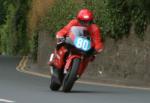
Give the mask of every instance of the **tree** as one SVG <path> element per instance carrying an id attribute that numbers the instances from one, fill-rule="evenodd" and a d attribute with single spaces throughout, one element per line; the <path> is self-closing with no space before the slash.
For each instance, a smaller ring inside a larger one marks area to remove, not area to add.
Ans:
<path id="1" fill-rule="evenodd" d="M 14 54 L 24 54 L 28 52 L 29 52 L 28 38 L 27 35 L 27 16 L 31 0 L 0 0 L 0 34 L 0 48 L 1 52 L 3 52 L 7 54 L 13 55 Z"/>
<path id="2" fill-rule="evenodd" d="M 7 12 L 7 8 L 4 6 L 6 6 L 6 2 L 4 0 L 0 0 L 0 25 L 4 24 L 6 19 Z"/>

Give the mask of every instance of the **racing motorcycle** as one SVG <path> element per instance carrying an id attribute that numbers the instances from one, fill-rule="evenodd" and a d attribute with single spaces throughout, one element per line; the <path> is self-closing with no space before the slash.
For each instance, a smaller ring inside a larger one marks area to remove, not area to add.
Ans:
<path id="1" fill-rule="evenodd" d="M 57 44 L 56 49 L 57 49 L 57 53 L 52 53 L 50 57 L 50 61 L 53 61 L 53 63 L 50 67 L 51 74 L 50 87 L 51 90 L 55 91 L 59 90 L 62 85 L 62 91 L 65 92 L 70 92 L 75 82 L 75 81 L 79 79 L 83 73 L 87 65 L 84 65 L 92 58 L 93 58 L 94 53 L 94 49 L 92 48 L 91 39 L 86 28 L 78 26 L 73 26 L 70 31 L 69 34 L 70 32 L 69 36 L 60 40 L 61 42 Z M 63 60 L 59 59 L 63 57 L 64 58 Z M 65 53 L 62 53 L 63 52 Z M 62 55 L 63 54 L 65 55 Z M 60 68 L 62 69 L 59 69 Z"/>

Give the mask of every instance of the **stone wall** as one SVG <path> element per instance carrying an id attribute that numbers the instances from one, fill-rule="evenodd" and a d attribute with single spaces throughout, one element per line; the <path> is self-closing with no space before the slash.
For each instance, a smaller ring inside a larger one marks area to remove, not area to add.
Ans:
<path id="1" fill-rule="evenodd" d="M 126 37 L 116 42 L 113 40 L 109 38 L 106 39 L 105 44 L 105 49 L 102 53 L 97 56 L 97 58 L 94 63 L 91 64 L 88 69 L 88 75 L 94 75 L 93 78 L 96 77 L 96 78 L 99 77 L 102 79 L 103 78 L 121 80 L 131 80 L 136 81 L 134 80 L 141 81 L 145 81 L 149 82 L 150 80 L 150 39 L 150 28 L 149 28 L 146 35 L 145 36 L 145 40 L 143 41 L 139 40 L 133 31 L 130 36 L 127 39 Z M 89 74 L 90 73 L 92 74 Z"/>
<path id="2" fill-rule="evenodd" d="M 39 66 L 44 67 L 48 67 L 47 62 L 48 64 L 49 57 L 50 55 L 53 51 L 55 47 L 56 43 L 55 44 L 55 39 L 49 37 L 49 36 L 48 32 L 42 31 L 40 32 L 39 33 L 39 41 L 38 50 L 38 54 L 37 61 Z"/>

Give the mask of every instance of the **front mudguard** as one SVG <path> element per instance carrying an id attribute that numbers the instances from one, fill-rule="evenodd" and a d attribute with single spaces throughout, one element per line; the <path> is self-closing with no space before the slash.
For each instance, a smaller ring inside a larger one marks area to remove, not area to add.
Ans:
<path id="1" fill-rule="evenodd" d="M 81 56 L 77 55 L 72 55 L 70 56 L 69 56 L 66 62 L 64 70 L 64 74 L 68 73 L 67 72 L 71 67 L 73 59 L 77 58 L 81 59 Z"/>
<path id="2" fill-rule="evenodd" d="M 71 70 L 72 63 L 75 58 L 79 58 L 80 60 L 80 62 L 77 74 L 79 78 L 81 75 L 82 75 L 87 66 L 89 62 L 89 59 L 87 59 L 80 55 L 73 55 L 69 56 L 66 62 L 66 64 L 64 70 L 64 74 L 66 74 L 69 70 L 70 68 Z"/>

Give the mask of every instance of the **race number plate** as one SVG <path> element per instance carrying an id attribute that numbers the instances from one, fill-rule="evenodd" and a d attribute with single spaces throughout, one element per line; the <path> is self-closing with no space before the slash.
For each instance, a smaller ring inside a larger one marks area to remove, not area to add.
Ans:
<path id="1" fill-rule="evenodd" d="M 75 47 L 79 49 L 85 51 L 89 51 L 87 50 L 91 49 L 91 41 L 87 39 L 80 37 L 76 37 L 75 41 L 74 42 Z"/>

